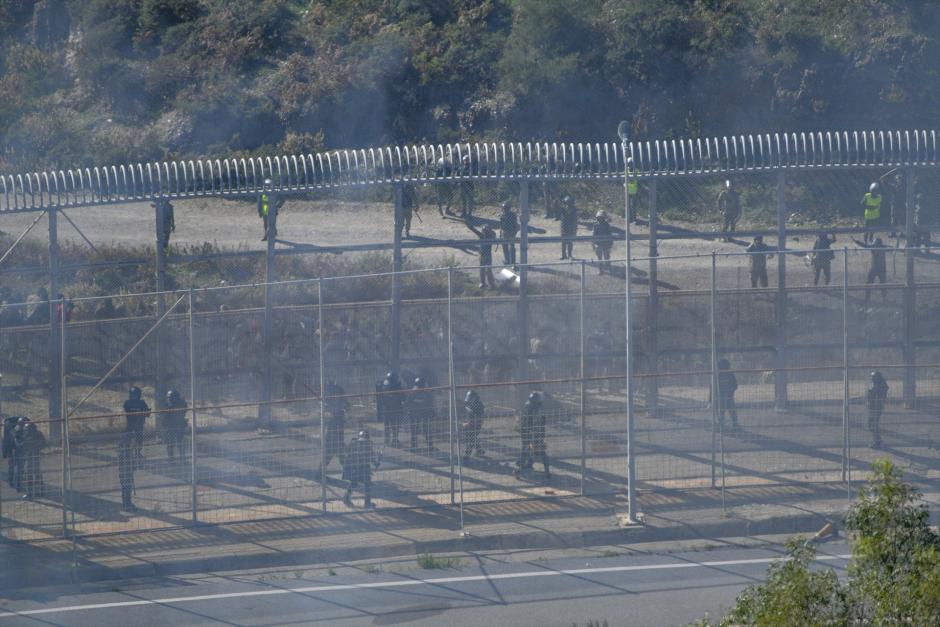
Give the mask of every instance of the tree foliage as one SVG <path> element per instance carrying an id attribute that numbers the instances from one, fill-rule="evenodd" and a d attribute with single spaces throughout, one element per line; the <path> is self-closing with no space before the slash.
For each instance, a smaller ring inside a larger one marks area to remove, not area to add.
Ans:
<path id="1" fill-rule="evenodd" d="M 938 122 L 940 3 L 886 0 L 585 0 L 575 3 L 558 0 L 10 0 L 0 4 L 0 170 L 90 163 L 122 153 L 128 128 L 148 139 L 128 145 L 126 154 L 156 158 L 280 146 L 289 138 L 321 136 L 327 146 L 358 146 L 415 140 L 569 138 L 609 141 L 620 118 L 631 119 L 637 137 L 689 135 L 800 128 L 935 127 Z M 64 114 L 69 123 L 54 122 L 73 135 L 55 142 L 21 142 L 23 122 L 36 116 Z"/>
<path id="2" fill-rule="evenodd" d="M 798 537 L 787 544 L 788 558 L 772 564 L 764 582 L 749 587 L 738 597 L 735 607 L 717 624 L 774 626 L 805 625 L 898 625 L 931 626 L 940 624 L 940 535 L 929 526 L 928 511 L 916 489 L 904 480 L 899 470 L 887 459 L 875 461 L 871 480 L 846 518 L 845 526 L 852 536 L 852 552 L 847 581 L 841 582 L 832 568 L 811 568 L 816 551 Z M 701 625 L 712 624 L 706 619 Z"/>

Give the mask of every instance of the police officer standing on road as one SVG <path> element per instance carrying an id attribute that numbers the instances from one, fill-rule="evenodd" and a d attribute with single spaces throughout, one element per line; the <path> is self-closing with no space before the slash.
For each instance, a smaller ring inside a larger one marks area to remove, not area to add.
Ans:
<path id="1" fill-rule="evenodd" d="M 188 405 L 177 390 L 169 390 L 167 394 L 166 411 L 164 415 L 164 437 L 166 445 L 168 458 L 171 462 L 175 462 L 175 449 L 179 454 L 180 463 L 186 462 L 186 454 L 184 448 L 184 441 L 186 429 L 188 425 L 186 414 L 188 409 Z"/>
<path id="2" fill-rule="evenodd" d="M 22 457 L 23 461 L 22 469 L 23 475 L 22 488 L 25 492 L 24 499 L 32 500 L 37 496 L 42 497 L 44 492 L 44 484 L 41 469 L 41 452 L 47 445 L 46 438 L 34 423 L 28 421 L 23 425 L 22 436 L 17 442 L 17 455 Z"/>
<path id="3" fill-rule="evenodd" d="M 763 236 L 759 235 L 754 237 L 753 242 L 744 250 L 749 254 L 751 287 L 755 289 L 759 285 L 762 287 L 768 287 L 767 262 L 768 257 L 773 255 L 766 254 L 773 249 L 763 243 Z"/>
<path id="4" fill-rule="evenodd" d="M 866 229 L 872 229 L 879 226 L 881 215 L 881 209 L 883 197 L 880 193 L 879 184 L 876 182 L 872 182 L 867 193 L 863 197 L 861 202 L 864 218 L 864 224 Z M 863 238 L 865 243 L 870 243 L 875 233 L 870 231 L 866 231 Z"/>
<path id="5" fill-rule="evenodd" d="M 730 364 L 727 359 L 722 358 L 718 360 L 717 367 L 718 365 L 717 386 L 718 390 L 718 417 L 722 430 L 724 427 L 725 413 L 729 414 L 731 421 L 731 426 L 733 431 L 737 431 L 739 427 L 735 401 L 734 396 L 738 386 L 736 376 L 730 369 Z"/>
<path id="6" fill-rule="evenodd" d="M 19 492 L 25 492 L 24 488 L 26 476 L 26 452 L 24 446 L 24 440 L 27 425 L 31 424 L 29 418 L 25 416 L 17 418 L 17 422 L 12 434 L 12 445 L 13 449 L 12 453 L 14 461 L 14 477 L 15 475 L 14 488 Z"/>
<path id="7" fill-rule="evenodd" d="M 371 481 L 373 470 L 378 468 L 379 460 L 374 451 L 368 430 L 362 429 L 357 437 L 350 441 L 346 448 L 343 460 L 343 479 L 349 482 L 342 502 L 352 508 L 351 496 L 353 491 L 361 482 L 364 495 L 364 507 L 369 508 L 373 507 L 371 499 Z"/>
<path id="8" fill-rule="evenodd" d="M 609 274 L 611 270 L 610 260 L 613 243 L 613 236 L 612 231 L 606 211 L 600 209 L 596 215 L 596 221 L 593 227 L 592 236 L 592 245 L 599 262 L 599 273 L 602 274 L 606 271 Z"/>
<path id="9" fill-rule="evenodd" d="M 485 452 L 480 443 L 480 434 L 482 430 L 483 422 L 485 414 L 485 407 L 478 393 L 474 390 L 470 390 L 465 394 L 464 407 L 464 420 L 461 425 L 466 444 L 465 449 L 465 457 L 470 457 L 475 449 L 478 456 L 484 456 Z"/>
<path id="10" fill-rule="evenodd" d="M 10 486 L 15 488 L 17 485 L 17 469 L 15 449 L 15 437 L 14 435 L 19 417 L 13 416 L 8 416 L 3 419 L 2 446 L 2 457 L 8 460 L 8 464 L 7 481 Z"/>
<path id="11" fill-rule="evenodd" d="M 546 419 L 544 413 L 542 403 L 542 395 L 538 392 L 531 392 L 524 406 L 520 423 L 521 435 L 521 454 L 514 474 L 518 479 L 523 472 L 532 470 L 535 460 L 541 461 L 544 467 L 544 474 L 546 479 L 550 478 L 549 461 L 547 455 L 545 440 Z"/>
<path id="12" fill-rule="evenodd" d="M 569 196 L 564 197 L 563 202 L 560 227 L 562 240 L 562 252 L 561 259 L 574 259 L 573 254 L 573 242 L 571 238 L 577 236 L 578 220 L 578 214 L 573 199 Z"/>
<path id="13" fill-rule="evenodd" d="M 866 396 L 868 412 L 868 427 L 872 434 L 872 441 L 871 448 L 876 449 L 881 448 L 882 442 L 881 443 L 880 421 L 885 405 L 889 389 L 885 379 L 880 371 L 875 371 L 870 374 L 871 380 L 871 386 L 867 391 Z"/>
<path id="14" fill-rule="evenodd" d="M 884 243 L 880 237 L 876 237 L 871 244 L 866 244 L 865 242 L 853 239 L 853 242 L 862 247 L 870 250 L 871 254 L 871 264 L 866 279 L 866 285 L 874 284 L 877 278 L 883 285 L 886 281 L 886 251 Z M 866 288 L 865 298 L 867 304 L 870 297 L 870 290 Z M 884 290 L 882 290 L 882 296 L 884 299 Z"/>
<path id="15" fill-rule="evenodd" d="M 333 380 L 328 380 L 325 387 L 325 393 L 326 397 L 324 403 L 329 413 L 329 417 L 327 421 L 323 452 L 324 459 L 322 468 L 326 468 L 334 456 L 339 457 L 342 464 L 342 455 L 345 444 L 345 417 L 350 404 L 345 396 L 345 389 Z"/>
<path id="16" fill-rule="evenodd" d="M 276 219 L 277 214 L 280 208 L 283 204 L 283 200 L 273 190 L 273 184 L 270 178 L 264 181 L 264 188 L 258 197 L 257 208 L 259 217 L 262 217 L 264 231 L 264 235 L 261 241 L 267 241 L 268 237 L 276 238 L 276 233 L 269 233 L 269 222 Z"/>
<path id="17" fill-rule="evenodd" d="M 135 489 L 134 475 L 138 459 L 135 452 L 136 442 L 135 434 L 130 431 L 126 431 L 121 434 L 118 447 L 118 472 L 121 489 L 122 505 L 122 510 L 126 512 L 135 512 L 136 508 L 132 501 L 132 495 Z"/>
<path id="18" fill-rule="evenodd" d="M 417 450 L 418 432 L 423 431 L 429 451 L 433 449 L 432 425 L 435 417 L 434 399 L 423 378 L 419 377 L 414 379 L 412 390 L 408 395 L 407 402 L 407 411 L 410 434 L 411 450 Z"/>
<path id="19" fill-rule="evenodd" d="M 417 191 L 413 183 L 407 183 L 402 186 L 402 226 L 406 237 L 410 237 L 410 232 L 413 216 L 419 213 L 419 201 Z"/>
<path id="20" fill-rule="evenodd" d="M 516 256 L 515 239 L 520 227 L 518 218 L 508 201 L 504 201 L 501 206 L 500 223 L 500 238 L 504 240 L 502 247 L 504 264 L 516 266 Z"/>
<path id="21" fill-rule="evenodd" d="M 391 371 L 386 374 L 384 379 L 377 387 L 376 403 L 377 409 L 377 418 L 384 424 L 384 440 L 386 446 L 400 447 L 399 436 L 398 438 L 403 406 L 402 386 L 397 373 Z"/>
<path id="22" fill-rule="evenodd" d="M 140 388 L 136 386 L 132 386 L 129 390 L 129 397 L 124 403 L 123 408 L 126 415 L 126 431 L 133 434 L 134 444 L 134 455 L 136 460 L 142 460 L 143 456 L 142 452 L 145 422 L 150 414 L 150 408 L 142 398 L 142 393 Z"/>
<path id="23" fill-rule="evenodd" d="M 734 232 L 741 213 L 740 197 L 731 180 L 726 180 L 723 188 L 719 193 L 717 197 L 717 202 L 720 213 L 722 217 L 722 225 L 723 241 L 727 243 L 730 239 L 730 234 Z"/>

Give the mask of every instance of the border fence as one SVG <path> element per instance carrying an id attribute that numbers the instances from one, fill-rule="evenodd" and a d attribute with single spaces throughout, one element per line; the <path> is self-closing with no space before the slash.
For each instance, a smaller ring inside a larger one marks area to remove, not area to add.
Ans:
<path id="1" fill-rule="evenodd" d="M 347 504 L 334 419 L 345 413 L 345 442 L 362 429 L 370 431 L 380 463 L 374 477 L 373 498 L 377 507 L 458 506 L 473 502 L 619 493 L 628 489 L 624 264 L 580 260 L 559 264 L 529 264 L 496 288 L 481 292 L 477 268 L 457 268 L 108 297 L 107 315 L 91 321 L 68 321 L 57 301 L 49 324 L 3 327 L 4 415 L 29 413 L 49 440 L 24 481 L 34 482 L 31 501 L 4 484 L 0 517 L 4 537 L 28 539 L 309 515 L 360 509 L 362 500 Z M 786 286 L 750 287 L 751 253 L 634 259 L 631 282 L 635 483 L 640 498 L 718 489 L 722 498 L 737 491 L 792 486 L 843 491 L 847 498 L 873 458 L 890 454 L 920 482 L 935 485 L 940 476 L 940 287 L 934 249 L 835 250 L 828 281 L 802 263 L 809 250 L 787 250 Z M 127 418 L 121 406 L 131 385 L 139 386 L 151 408 L 132 472 L 135 512 L 122 509 L 121 440 Z M 522 408 L 532 390 L 544 397 L 545 439 L 552 475 L 514 472 L 524 444 Z M 55 328 L 61 344 L 62 415 L 44 418 L 19 391 L 29 377 L 48 376 L 48 337 Z M 915 284 L 865 282 L 876 252 L 900 255 L 924 270 Z M 873 435 L 866 395 L 872 370 L 882 371 L 889 390 L 880 423 L 880 449 L 869 448 Z M 472 388 L 487 407 L 482 431 L 470 433 L 463 399 Z M 397 446 L 376 413 L 377 403 L 397 396 Z M 424 390 L 376 390 L 389 369 L 406 381 L 423 378 Z M 171 425 L 165 393 L 177 389 L 186 405 L 185 422 Z M 723 358 L 737 379 L 734 415 L 724 401 Z M 78 306 L 101 312 L 105 297 L 78 302 Z M 673 289 L 690 275 L 698 278 L 692 289 Z M 911 318 L 904 315 L 909 297 L 917 298 Z M 657 282 L 650 281 L 648 263 L 656 263 Z M 160 310 L 158 317 L 133 313 Z"/>

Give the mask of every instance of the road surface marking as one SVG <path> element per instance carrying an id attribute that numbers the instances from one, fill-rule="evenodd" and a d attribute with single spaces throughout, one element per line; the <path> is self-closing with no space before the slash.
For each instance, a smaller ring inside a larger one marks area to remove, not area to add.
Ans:
<path id="1" fill-rule="evenodd" d="M 105 609 L 152 605 L 165 605 L 225 599 L 306 593 L 391 588 L 408 586 L 446 584 L 556 576 L 659 570 L 730 566 L 769 563 L 780 560 L 780 557 L 715 561 L 584 568 L 576 569 L 532 571 L 486 575 L 476 575 L 421 579 L 410 579 L 368 583 L 325 585 L 296 588 L 260 590 L 179 597 L 173 597 L 58 607 L 0 613 L 0 618 Z M 852 556 L 845 555 L 823 555 L 815 557 L 817 561 L 847 560 Z"/>

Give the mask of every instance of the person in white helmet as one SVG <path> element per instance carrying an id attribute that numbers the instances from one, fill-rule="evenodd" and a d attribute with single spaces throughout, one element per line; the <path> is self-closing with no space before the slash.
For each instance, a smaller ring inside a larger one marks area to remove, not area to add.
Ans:
<path id="1" fill-rule="evenodd" d="M 257 209 L 259 217 L 261 217 L 263 222 L 264 233 L 262 241 L 267 241 L 269 234 L 269 223 L 271 220 L 271 214 L 276 215 L 279 209 L 283 205 L 283 201 L 273 190 L 273 184 L 270 178 L 264 181 L 264 188 L 258 196 Z M 276 237 L 276 234 L 271 234 L 272 237 Z"/>
<path id="2" fill-rule="evenodd" d="M 741 215 L 741 211 L 740 198 L 736 188 L 733 184 L 731 180 L 726 180 L 722 188 L 717 197 L 717 202 L 720 213 L 722 217 L 722 226 L 721 230 L 723 234 L 722 241 L 726 242 L 730 241 L 730 234 L 734 232 L 738 221 Z"/>
<path id="3" fill-rule="evenodd" d="M 878 183 L 873 181 L 869 187 L 869 191 L 864 195 L 861 203 L 864 214 L 865 229 L 873 229 L 878 226 L 881 216 L 881 208 L 883 200 Z M 866 230 L 863 240 L 865 244 L 869 244 L 874 238 L 874 230 Z"/>

